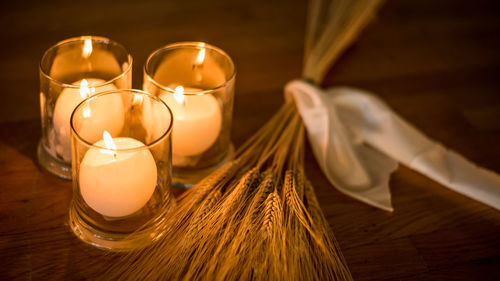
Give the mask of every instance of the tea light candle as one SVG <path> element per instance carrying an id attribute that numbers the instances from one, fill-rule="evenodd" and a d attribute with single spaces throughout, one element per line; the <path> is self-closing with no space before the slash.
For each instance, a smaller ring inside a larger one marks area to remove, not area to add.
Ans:
<path id="1" fill-rule="evenodd" d="M 124 137 L 111 138 L 113 137 L 105 130 L 102 140 L 98 141 L 86 153 L 81 163 L 79 174 L 79 186 L 81 194 L 84 200 L 92 209 L 101 214 L 108 217 L 122 217 L 130 215 L 141 209 L 150 199 L 155 189 L 157 180 L 157 169 L 155 161 L 149 149 L 133 149 L 145 146 L 142 142 L 132 138 Z M 129 152 L 125 149 L 131 149 Z"/>
<path id="2" fill-rule="evenodd" d="M 201 89 L 193 88 L 184 88 L 181 86 L 176 86 L 174 94 L 169 93 L 165 93 L 160 96 L 171 109 L 174 117 L 172 140 L 172 151 L 174 155 L 187 156 L 192 156 L 200 154 L 212 146 L 218 138 L 221 129 L 222 121 L 222 114 L 218 103 L 214 96 L 207 94 L 196 95 L 196 92 L 201 92 Z M 184 92 L 189 92 L 189 95 L 184 95 Z"/>
<path id="3" fill-rule="evenodd" d="M 56 138 L 56 153 L 62 157 L 67 162 L 71 161 L 70 128 L 70 118 L 72 113 L 76 106 L 86 98 L 101 92 L 118 89 L 111 83 L 100 87 L 96 90 L 95 86 L 104 83 L 105 81 L 101 79 L 91 78 L 86 78 L 73 83 L 73 85 L 80 86 L 80 88 L 64 88 L 61 92 L 56 102 L 54 111 L 53 122 Z M 107 124 L 110 131 L 114 133 L 119 133 L 115 131 L 122 128 L 118 119 L 117 122 L 110 122 L 114 124 Z M 111 108 L 118 106 L 124 106 L 117 102 L 103 106 L 103 110 L 108 110 Z"/>

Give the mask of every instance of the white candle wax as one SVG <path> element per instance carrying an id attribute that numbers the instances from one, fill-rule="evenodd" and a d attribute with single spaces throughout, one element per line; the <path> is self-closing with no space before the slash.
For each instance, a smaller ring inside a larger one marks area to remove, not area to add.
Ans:
<path id="1" fill-rule="evenodd" d="M 94 210 L 103 215 L 109 217 L 121 217 L 133 214 L 139 210 L 147 203 L 154 192 L 157 180 L 157 169 L 155 161 L 149 149 L 145 149 L 126 151 L 120 151 L 120 149 L 128 149 L 142 147 L 145 145 L 136 139 L 124 137 L 112 138 L 118 151 L 109 150 L 93 147 L 88 150 L 83 159 L 80 166 L 79 177 L 79 185 L 81 194 L 86 203 Z M 104 140 L 99 140 L 94 146 L 107 147 Z"/>
<path id="2" fill-rule="evenodd" d="M 77 81 L 72 85 L 81 86 L 80 88 L 65 88 L 60 94 L 56 102 L 54 111 L 53 122 L 55 134 L 55 147 L 56 153 L 60 156 L 67 162 L 71 161 L 70 122 L 71 115 L 76 106 L 86 98 L 101 92 L 118 89 L 112 84 L 108 84 L 94 89 L 94 87 L 105 82 L 103 79 L 88 78 Z M 123 118 L 120 120 L 119 114 L 115 114 L 118 119 L 109 118 L 105 127 L 113 134 L 117 134 L 123 125 Z M 121 100 L 116 99 L 110 104 L 108 104 L 101 106 L 102 110 L 110 110 L 119 111 L 123 112 L 123 106 Z M 85 80 L 88 85 L 82 85 L 83 80 Z M 99 135 L 103 135 L 101 131 Z"/>
<path id="3" fill-rule="evenodd" d="M 174 118 L 172 137 L 172 151 L 174 155 L 187 156 L 192 156 L 200 154 L 212 146 L 218 138 L 221 129 L 222 117 L 221 111 L 218 103 L 214 96 L 209 94 L 199 95 L 182 95 L 181 99 L 175 97 L 173 93 L 165 93 L 160 96 L 172 111 Z M 186 88 L 185 92 L 194 93 L 202 89 L 190 88 Z M 182 94 L 177 91 L 176 94 Z"/>

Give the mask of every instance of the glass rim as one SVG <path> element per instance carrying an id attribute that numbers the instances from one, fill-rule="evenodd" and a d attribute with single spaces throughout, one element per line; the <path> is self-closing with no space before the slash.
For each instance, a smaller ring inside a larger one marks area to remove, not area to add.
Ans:
<path id="1" fill-rule="evenodd" d="M 42 63 L 45 57 L 56 48 L 66 44 L 73 43 L 79 41 L 83 41 L 87 39 L 91 39 L 93 41 L 102 41 L 112 43 L 123 49 L 127 55 L 128 60 L 129 64 L 127 69 L 123 70 L 120 74 L 102 83 L 91 85 L 95 88 L 104 86 L 113 83 L 127 74 L 132 68 L 133 58 L 128 50 L 125 46 L 116 41 L 113 40 L 106 37 L 89 35 L 84 35 L 82 36 L 74 37 L 63 40 L 58 42 L 47 49 L 43 54 L 41 59 L 39 63 L 39 70 L 42 75 L 49 80 L 57 84 L 62 87 L 79 89 L 80 85 L 67 84 L 56 79 L 51 76 L 47 72 L 42 66 Z"/>
<path id="2" fill-rule="evenodd" d="M 150 149 L 149 148 L 155 145 L 172 133 L 173 127 L 173 114 L 170 108 L 162 99 L 147 92 L 135 89 L 117 89 L 103 92 L 96 94 L 85 99 L 76 106 L 71 115 L 70 120 L 70 126 L 72 134 L 74 134 L 79 141 L 90 147 L 112 151 L 119 152 L 130 152 L 142 150 L 146 148 Z M 102 96 L 116 94 L 122 94 L 125 92 L 136 94 L 141 94 L 146 96 L 151 99 L 161 103 L 169 112 L 170 120 L 169 124 L 167 128 L 163 134 L 148 144 L 144 144 L 141 146 L 131 148 L 119 149 L 114 149 L 101 146 L 91 143 L 85 139 L 77 133 L 74 127 L 73 120 L 76 112 L 85 104 L 89 102 L 94 99 L 98 98 Z"/>
<path id="3" fill-rule="evenodd" d="M 236 74 L 236 68 L 234 63 L 231 57 L 223 50 L 211 44 L 205 42 L 197 41 L 184 41 L 168 44 L 155 50 L 149 55 L 144 66 L 144 72 L 146 75 L 148 80 L 150 81 L 159 88 L 163 90 L 171 93 L 175 93 L 175 89 L 172 89 L 158 82 L 152 77 L 151 72 L 148 68 L 153 57 L 163 51 L 176 49 L 184 47 L 188 47 L 197 49 L 204 48 L 210 49 L 215 51 L 220 54 L 224 57 L 228 59 L 232 67 L 232 72 L 228 79 L 227 79 L 221 84 L 215 87 L 209 89 L 203 90 L 197 91 L 199 90 L 184 90 L 183 93 L 185 95 L 202 95 L 209 94 L 225 87 L 235 78 Z"/>

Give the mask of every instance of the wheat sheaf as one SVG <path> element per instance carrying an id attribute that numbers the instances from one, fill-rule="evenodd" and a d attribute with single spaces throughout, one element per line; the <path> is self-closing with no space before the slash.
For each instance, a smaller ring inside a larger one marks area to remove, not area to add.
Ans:
<path id="1" fill-rule="evenodd" d="M 322 212 L 312 185 L 304 172 L 305 129 L 294 102 L 291 98 L 280 108 L 276 114 L 238 149 L 233 159 L 179 197 L 175 208 L 165 211 L 160 220 L 160 238 L 152 244 L 118 258 L 100 278 L 107 280 L 300 280 L 352 280 L 352 277 L 328 223 Z M 330 66 L 353 41 L 362 29 L 374 15 L 382 0 L 359 1 L 355 0 L 310 0 L 306 37 L 303 77 L 319 85 Z"/>

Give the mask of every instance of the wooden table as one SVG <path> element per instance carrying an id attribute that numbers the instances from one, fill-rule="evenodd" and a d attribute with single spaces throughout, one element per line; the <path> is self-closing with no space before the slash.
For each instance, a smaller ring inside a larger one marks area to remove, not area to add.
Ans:
<path id="1" fill-rule="evenodd" d="M 67 227 L 67 210 L 72 195 L 71 182 L 58 179 L 39 169 L 35 155 L 36 146 L 40 137 L 38 63 L 44 50 L 59 40 L 83 34 L 107 36 L 127 45 L 134 57 L 134 87 L 141 87 L 143 63 L 150 52 L 168 43 L 187 40 L 202 40 L 220 46 L 234 58 L 238 71 L 232 140 L 239 145 L 261 126 L 277 109 L 283 100 L 282 89 L 286 82 L 300 75 L 307 1 L 205 1 L 186 3 L 182 1 L 117 1 L 51 3 L 41 1 L 1 4 L 0 90 L 1 94 L 0 115 L 0 278 L 7 280 L 85 279 L 92 270 L 92 264 L 104 261 L 104 253 L 79 242 Z M 348 85 L 372 91 L 381 97 L 398 113 L 428 135 L 482 166 L 500 172 L 500 8 L 497 1 L 465 1 L 443 0 L 435 1 L 402 0 L 386 2 L 379 15 L 329 73 L 323 86 Z M 500 280 L 500 212 L 460 195 L 405 167 L 400 167 L 390 180 L 395 211 L 391 213 L 372 208 L 342 194 L 329 185 L 308 149 L 306 160 L 307 172 L 316 187 L 323 210 L 337 238 L 355 280 Z"/>

